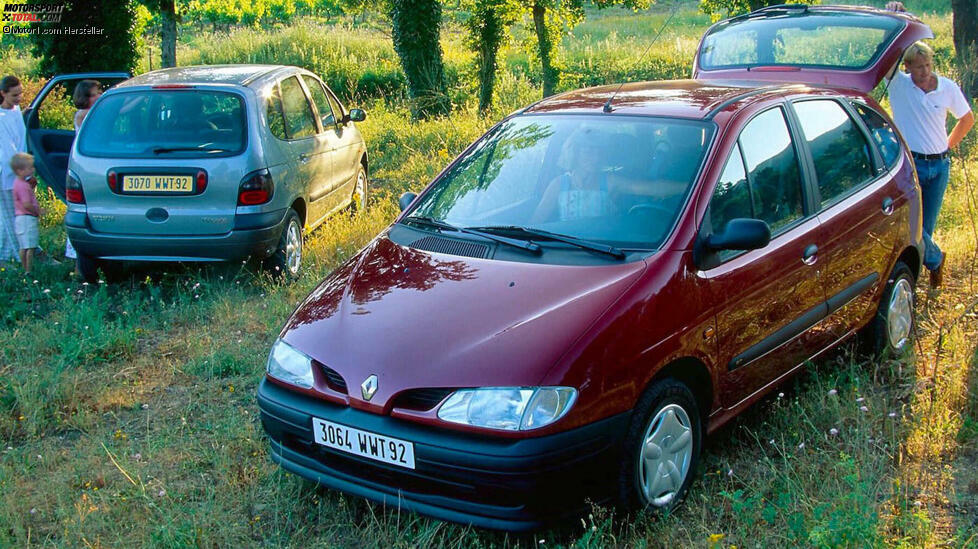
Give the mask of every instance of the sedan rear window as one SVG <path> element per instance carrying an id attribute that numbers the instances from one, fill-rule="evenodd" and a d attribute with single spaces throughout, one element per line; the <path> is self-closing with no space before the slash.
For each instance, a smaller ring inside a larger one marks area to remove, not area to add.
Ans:
<path id="1" fill-rule="evenodd" d="M 79 138 L 79 151 L 85 156 L 134 158 L 227 156 L 243 152 L 246 142 L 246 123 L 243 100 L 238 94 L 204 90 L 169 90 L 153 89 L 116 94 L 103 97 L 87 117 Z"/>
<path id="2" fill-rule="evenodd" d="M 891 18 L 851 13 L 833 13 L 815 14 L 809 13 L 804 15 L 737 19 L 713 28 L 703 41 L 698 57 L 699 66 L 706 70 L 752 66 L 778 66 L 817 67 L 858 70 L 867 68 L 883 52 L 903 26 L 901 21 Z"/>
<path id="3" fill-rule="evenodd" d="M 411 215 L 439 219 L 457 226 L 487 228 L 520 227 L 538 229 L 624 248 L 656 249 L 671 229 L 696 176 L 713 135 L 713 125 L 701 122 L 647 117 L 562 115 L 531 115 L 508 120 L 482 139 L 421 197 Z"/>

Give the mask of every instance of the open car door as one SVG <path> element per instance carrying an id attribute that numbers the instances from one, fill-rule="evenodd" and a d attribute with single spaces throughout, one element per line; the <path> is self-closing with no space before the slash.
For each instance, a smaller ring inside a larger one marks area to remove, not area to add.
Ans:
<path id="1" fill-rule="evenodd" d="M 934 37 L 931 29 L 916 17 L 908 14 L 863 7 L 833 6 L 781 5 L 762 9 L 716 23 L 703 36 L 694 61 L 693 78 L 751 80 L 821 84 L 850 88 L 869 93 L 878 85 L 900 59 L 904 51 L 917 40 Z"/>
<path id="2" fill-rule="evenodd" d="M 75 136 L 73 121 L 74 114 L 77 110 L 72 103 L 72 95 L 78 82 L 85 79 L 98 80 L 103 90 L 131 77 L 128 73 L 114 72 L 100 72 L 59 75 L 49 80 L 24 112 L 28 150 L 34 155 L 37 172 L 61 200 L 65 201 L 65 183 L 69 156 Z"/>

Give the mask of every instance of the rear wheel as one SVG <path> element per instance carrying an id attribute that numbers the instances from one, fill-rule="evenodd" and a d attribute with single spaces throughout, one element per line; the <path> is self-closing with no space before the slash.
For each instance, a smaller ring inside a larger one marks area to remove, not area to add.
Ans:
<path id="1" fill-rule="evenodd" d="M 298 214 L 291 208 L 286 215 L 285 224 L 278 247 L 274 253 L 266 262 L 266 267 L 274 277 L 283 277 L 290 281 L 298 278 L 300 272 L 303 248 L 303 241 L 302 228 Z"/>
<path id="2" fill-rule="evenodd" d="M 889 352 L 900 353 L 908 349 L 911 344 L 915 313 L 915 281 L 911 269 L 901 261 L 896 263 L 889 277 L 876 313 L 864 336 L 870 353 L 877 358 Z"/>
<path id="3" fill-rule="evenodd" d="M 641 397 L 635 409 L 626 437 L 619 477 L 619 500 L 626 508 L 657 510 L 671 509 L 678 505 L 688 489 L 701 447 L 702 439 L 701 419 L 695 397 L 686 385 L 673 379 L 666 379 L 651 385 Z"/>
<path id="4" fill-rule="evenodd" d="M 96 259 L 80 252 L 76 252 L 76 264 L 78 272 L 85 282 L 96 283 L 98 279 L 98 274 L 99 264 Z"/>

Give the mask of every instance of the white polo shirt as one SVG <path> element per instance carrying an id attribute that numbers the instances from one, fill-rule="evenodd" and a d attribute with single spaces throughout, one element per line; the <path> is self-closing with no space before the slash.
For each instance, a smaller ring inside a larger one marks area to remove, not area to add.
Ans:
<path id="1" fill-rule="evenodd" d="M 948 148 L 947 140 L 946 117 L 948 110 L 958 119 L 970 112 L 970 106 L 960 88 L 956 83 L 944 77 L 935 75 L 938 81 L 936 89 L 930 92 L 925 92 L 914 84 L 910 75 L 897 70 L 889 85 L 889 96 L 894 121 L 912 151 L 925 154 L 935 154 L 945 152 Z"/>

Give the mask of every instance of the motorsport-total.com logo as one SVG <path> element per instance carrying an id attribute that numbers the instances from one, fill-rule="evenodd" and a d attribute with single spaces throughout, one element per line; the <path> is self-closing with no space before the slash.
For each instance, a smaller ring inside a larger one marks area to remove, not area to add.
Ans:
<path id="1" fill-rule="evenodd" d="M 78 27 L 62 25 L 62 18 L 66 10 L 66 2 L 51 2 L 47 3 L 0 0 L 0 25 L 2 25 L 2 34 L 21 35 L 31 35 L 42 34 L 63 36 L 87 34 L 103 34 L 104 30 L 96 27 Z"/>

